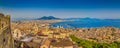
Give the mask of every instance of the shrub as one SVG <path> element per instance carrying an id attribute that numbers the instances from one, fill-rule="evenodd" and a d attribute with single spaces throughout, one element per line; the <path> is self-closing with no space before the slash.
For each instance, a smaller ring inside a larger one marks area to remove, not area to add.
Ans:
<path id="1" fill-rule="evenodd" d="M 120 42 L 105 43 L 95 42 L 87 40 L 80 38 L 78 38 L 73 35 L 72 35 L 70 36 L 73 41 L 77 43 L 76 44 L 79 46 L 82 46 L 84 48 L 120 48 Z"/>

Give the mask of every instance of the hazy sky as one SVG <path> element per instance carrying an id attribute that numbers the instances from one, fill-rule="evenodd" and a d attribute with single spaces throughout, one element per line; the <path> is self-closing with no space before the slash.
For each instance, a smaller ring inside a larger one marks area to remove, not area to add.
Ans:
<path id="1" fill-rule="evenodd" d="M 13 17 L 11 18 L 36 18 L 44 16 L 53 16 L 61 18 L 79 18 L 77 17 L 82 18 L 86 17 L 97 18 L 102 18 L 100 19 L 108 18 L 112 18 L 117 19 L 115 18 L 119 19 L 118 18 L 120 19 L 120 1 L 118 0 L 0 0 L 0 12 L 2 13 L 9 14 Z"/>

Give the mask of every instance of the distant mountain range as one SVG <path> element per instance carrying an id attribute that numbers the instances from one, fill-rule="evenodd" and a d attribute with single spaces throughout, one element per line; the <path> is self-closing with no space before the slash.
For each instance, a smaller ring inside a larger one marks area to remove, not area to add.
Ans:
<path id="1" fill-rule="evenodd" d="M 57 18 L 53 16 L 43 16 L 43 17 L 36 19 L 39 20 L 50 20 L 59 19 L 61 18 Z"/>
<path id="2" fill-rule="evenodd" d="M 85 17 L 87 18 L 67 18 L 64 20 L 71 20 L 75 21 L 86 20 L 99 20 L 101 19 L 93 18 Z"/>
<path id="3" fill-rule="evenodd" d="M 104 19 L 92 18 L 87 17 L 85 18 L 68 18 L 64 19 L 64 20 L 77 21 L 120 21 L 120 19 Z"/>
<path id="4" fill-rule="evenodd" d="M 57 18 L 53 16 L 45 16 L 38 18 L 34 19 L 28 18 L 14 18 L 11 20 L 15 20 L 13 21 L 18 20 L 62 20 L 75 21 L 120 21 L 120 19 L 104 19 L 92 18 L 87 17 L 85 18 L 63 18 L 65 19 L 61 18 Z"/>

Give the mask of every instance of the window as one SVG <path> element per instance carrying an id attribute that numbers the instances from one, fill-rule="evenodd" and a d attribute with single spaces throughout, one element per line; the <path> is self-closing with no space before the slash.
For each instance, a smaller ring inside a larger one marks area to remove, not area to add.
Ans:
<path id="1" fill-rule="evenodd" d="M 4 25 L 2 23 L 2 29 Z"/>
<path id="2" fill-rule="evenodd" d="M 5 42 L 5 38 L 4 37 L 3 42 Z"/>

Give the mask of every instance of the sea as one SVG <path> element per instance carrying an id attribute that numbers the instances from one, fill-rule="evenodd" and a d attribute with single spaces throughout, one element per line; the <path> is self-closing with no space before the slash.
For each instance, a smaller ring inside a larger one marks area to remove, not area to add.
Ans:
<path id="1" fill-rule="evenodd" d="M 71 21 L 67 20 L 69 21 L 57 22 L 51 24 L 52 27 L 63 26 L 65 28 L 73 27 L 76 28 L 93 28 L 106 27 L 113 27 L 120 28 L 120 21 L 118 21 L 106 20 L 92 21 L 88 20 L 90 21 L 86 20 L 78 21 Z"/>

